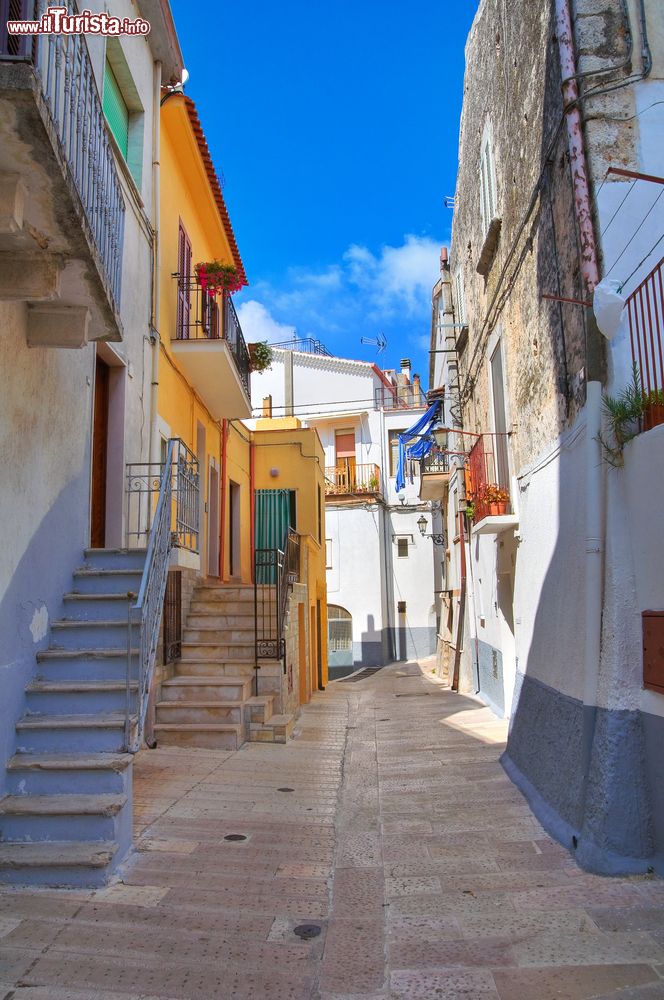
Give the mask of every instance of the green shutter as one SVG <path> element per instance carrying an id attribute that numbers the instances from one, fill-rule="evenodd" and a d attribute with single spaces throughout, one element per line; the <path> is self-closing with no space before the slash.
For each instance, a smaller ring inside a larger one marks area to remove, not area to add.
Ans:
<path id="1" fill-rule="evenodd" d="M 112 69 L 108 61 L 105 65 L 103 96 L 103 111 L 112 133 L 123 155 L 127 160 L 128 150 L 128 140 L 129 112 Z"/>
<path id="2" fill-rule="evenodd" d="M 255 522 L 255 540 L 256 548 L 273 549 L 277 548 L 283 550 L 290 522 L 290 490 L 256 490 Z"/>

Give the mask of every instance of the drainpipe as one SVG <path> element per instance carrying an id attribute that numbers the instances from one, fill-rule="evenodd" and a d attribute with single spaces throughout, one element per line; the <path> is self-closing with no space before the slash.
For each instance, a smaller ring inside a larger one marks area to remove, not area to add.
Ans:
<path id="1" fill-rule="evenodd" d="M 251 579 L 252 583 L 255 582 L 255 484 L 255 447 L 253 439 L 250 444 L 250 477 L 249 481 L 250 495 L 250 557 Z"/>
<path id="2" fill-rule="evenodd" d="M 224 581 L 225 558 L 226 542 L 226 524 L 227 488 L 226 484 L 227 458 L 228 419 L 222 419 L 221 466 L 221 487 L 220 538 L 219 575 L 222 582 Z"/>
<path id="3" fill-rule="evenodd" d="M 160 204 L 160 110 L 162 63 L 156 60 L 153 70 L 153 101 L 152 146 L 153 153 L 152 168 L 152 215 L 153 237 L 152 300 L 151 333 L 150 339 L 152 348 L 151 369 L 150 421 L 148 462 L 153 463 L 159 460 L 159 438 L 157 425 L 160 347 L 159 325 L 160 321 Z"/>
<path id="4" fill-rule="evenodd" d="M 588 177 L 581 117 L 578 102 L 578 88 L 576 78 L 576 66 L 570 8 L 570 0 L 556 0 L 556 26 L 562 81 L 563 104 L 566 111 L 566 119 L 571 170 L 573 183 L 575 208 L 581 248 L 581 269 L 586 286 L 591 295 L 599 280 L 596 247 L 590 201 Z"/>
<path id="5" fill-rule="evenodd" d="M 601 649 L 601 630 L 603 595 L 603 543 L 602 528 L 603 486 L 601 449 L 598 438 L 601 430 L 602 387 L 600 381 L 588 381 L 586 388 L 586 433 L 585 454 L 586 476 L 586 561 L 585 588 L 586 622 L 583 698 L 585 710 L 584 721 L 583 770 L 587 778 L 595 722 L 595 709 L 597 705 Z M 599 280 L 596 245 L 592 218 L 584 142 L 578 98 L 570 0 L 556 0 L 556 23 L 562 80 L 563 103 L 567 111 L 566 118 L 576 217 L 581 246 L 581 268 L 587 291 L 591 296 Z M 588 357 L 585 365 L 588 372 Z"/>

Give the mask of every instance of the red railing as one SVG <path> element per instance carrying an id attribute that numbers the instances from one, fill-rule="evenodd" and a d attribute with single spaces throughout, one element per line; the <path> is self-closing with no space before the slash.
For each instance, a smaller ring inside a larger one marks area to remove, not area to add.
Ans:
<path id="1" fill-rule="evenodd" d="M 469 453 L 467 465 L 467 483 L 466 488 L 467 496 L 473 505 L 473 520 L 477 522 L 488 516 L 494 516 L 513 512 L 510 501 L 507 447 L 507 434 L 488 434 L 479 436 Z"/>
<path id="2" fill-rule="evenodd" d="M 664 423 L 664 355 L 662 343 L 664 331 L 664 257 L 627 299 L 632 357 L 638 372 L 644 400 L 644 429 L 647 430 L 658 424 Z"/>

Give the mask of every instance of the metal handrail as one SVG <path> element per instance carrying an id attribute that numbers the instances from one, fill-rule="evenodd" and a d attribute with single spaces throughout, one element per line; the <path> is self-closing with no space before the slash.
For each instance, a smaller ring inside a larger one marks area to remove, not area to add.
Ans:
<path id="1" fill-rule="evenodd" d="M 107 285 L 107 292 L 116 310 L 120 304 L 125 206 L 120 180 L 107 130 L 102 104 L 84 35 L 59 35 L 9 36 L 6 30 L 7 20 L 39 20 L 48 5 L 44 0 L 19 0 L 20 15 L 11 12 L 10 0 L 0 0 L 0 62 L 22 62 L 31 64 L 39 86 L 42 110 L 48 117 L 55 141 L 64 162 L 63 168 L 73 181 L 83 209 L 82 221 L 89 240 L 96 249 Z"/>
<path id="2" fill-rule="evenodd" d="M 153 675 L 172 544 L 171 522 L 172 482 L 171 468 L 176 440 L 172 439 L 168 443 L 167 454 L 162 473 L 160 488 L 155 514 L 150 532 L 146 557 L 137 600 L 128 610 L 125 731 L 124 736 L 125 749 L 133 753 L 139 751 L 143 738 L 148 702 Z M 138 627 L 140 638 L 138 648 L 138 696 L 135 728 L 132 736 L 131 683 L 133 652 L 133 634 Z"/>
<path id="3" fill-rule="evenodd" d="M 259 659 L 281 659 L 286 673 L 285 637 L 288 603 L 293 584 L 300 579 L 300 537 L 298 533 L 289 529 L 284 541 L 284 549 L 266 548 L 255 549 L 254 558 L 254 610 L 255 694 L 258 695 L 258 683 Z"/>
<path id="4" fill-rule="evenodd" d="M 200 491 L 200 477 L 198 459 L 181 439 L 173 438 L 174 447 L 171 460 L 173 507 L 173 544 L 197 553 L 199 546 Z M 149 463 L 128 463 L 126 467 L 126 548 L 146 545 L 155 514 L 164 466 L 162 462 Z"/>

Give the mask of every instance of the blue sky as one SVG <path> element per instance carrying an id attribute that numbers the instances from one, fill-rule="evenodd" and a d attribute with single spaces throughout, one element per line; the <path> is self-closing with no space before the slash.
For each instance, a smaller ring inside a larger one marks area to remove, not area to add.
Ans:
<path id="1" fill-rule="evenodd" d="M 451 212 L 443 206 L 443 197 L 454 192 L 466 36 L 477 4 L 474 0 L 419 0 L 409 5 L 390 0 L 334 0 L 286 0 L 281 4 L 258 0 L 195 7 L 184 0 L 171 1 L 190 79 L 185 90 L 195 100 L 219 175 L 251 286 L 235 297 L 246 339 L 286 340 L 294 332 L 322 340 L 333 354 L 380 362 L 382 367 L 394 367 L 406 355 L 427 384 L 431 286 L 437 278 L 439 247 L 449 239 Z M 383 333 L 389 348 L 379 356 L 359 339 Z M 202 15 L 217 22 L 212 30 L 201 29 Z"/>

